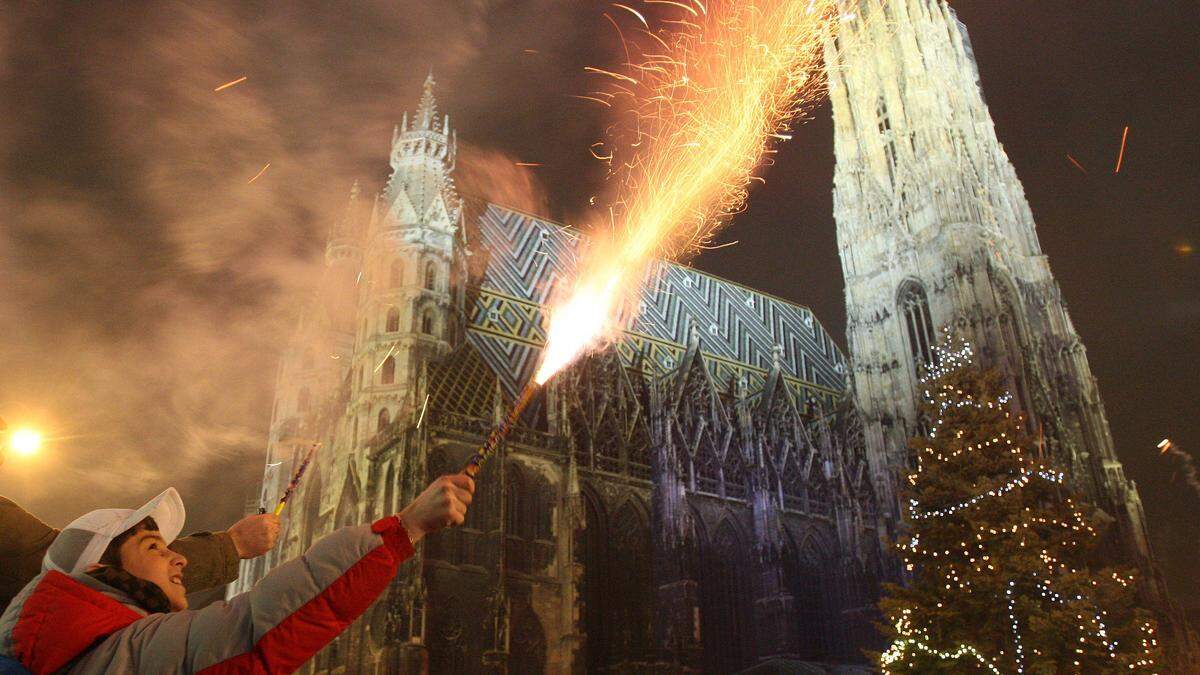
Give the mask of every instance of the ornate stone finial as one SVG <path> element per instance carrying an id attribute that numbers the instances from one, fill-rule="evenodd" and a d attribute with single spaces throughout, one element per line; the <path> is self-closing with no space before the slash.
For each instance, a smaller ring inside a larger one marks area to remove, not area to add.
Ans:
<path id="1" fill-rule="evenodd" d="M 688 326 L 688 344 L 689 348 L 693 346 L 698 346 L 699 340 L 699 331 L 696 325 L 693 323 Z"/>
<path id="2" fill-rule="evenodd" d="M 433 94 L 433 89 L 435 82 L 431 68 L 424 83 L 422 96 L 414 118 L 414 128 L 418 130 L 436 131 L 436 101 Z"/>
<path id="3" fill-rule="evenodd" d="M 352 185 L 350 193 L 350 197 L 351 201 L 357 201 L 360 195 L 361 191 L 361 187 L 359 182 L 356 178 Z"/>
<path id="4" fill-rule="evenodd" d="M 777 370 L 782 370 L 784 351 L 783 345 L 775 344 L 772 348 L 772 367 Z"/>

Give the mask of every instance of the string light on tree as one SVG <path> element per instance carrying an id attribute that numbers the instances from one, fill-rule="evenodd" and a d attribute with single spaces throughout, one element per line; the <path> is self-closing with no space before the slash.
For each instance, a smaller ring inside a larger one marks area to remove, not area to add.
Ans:
<path id="1" fill-rule="evenodd" d="M 975 368 L 973 348 L 965 342 L 948 340 L 934 348 L 935 360 L 921 381 L 924 416 L 934 421 L 927 434 L 912 441 L 916 464 L 908 474 L 905 493 L 911 531 L 896 544 L 911 580 L 907 587 L 890 586 L 880 607 L 888 617 L 890 647 L 878 657 L 883 672 L 1042 672 L 1155 671 L 1159 649 L 1149 615 L 1135 608 L 1132 576 L 1123 572 L 1087 569 L 1086 552 L 1101 536 L 1088 507 L 1071 499 L 1065 474 L 1030 450 L 1035 446 L 1011 405 L 1014 398 L 999 386 L 1000 375 Z"/>

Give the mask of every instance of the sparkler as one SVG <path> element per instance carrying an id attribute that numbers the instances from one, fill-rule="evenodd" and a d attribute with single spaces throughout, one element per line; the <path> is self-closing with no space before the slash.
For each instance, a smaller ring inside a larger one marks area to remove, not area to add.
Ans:
<path id="1" fill-rule="evenodd" d="M 607 222 L 593 223 L 591 239 L 571 279 L 550 302 L 547 338 L 538 369 L 509 412 L 463 469 L 473 478 L 507 434 L 540 385 L 586 352 L 598 348 L 620 332 L 619 317 L 630 320 L 636 315 L 637 298 L 655 259 L 686 261 L 710 241 L 727 218 L 743 208 L 751 181 L 775 142 L 786 140 L 788 125 L 823 89 L 821 49 L 835 22 L 834 0 L 712 0 L 705 4 L 700 1 L 643 0 L 644 11 L 627 4 L 615 4 L 622 17 L 636 20 L 630 41 L 612 16 L 604 15 L 619 32 L 627 58 L 623 72 L 589 66 L 584 70 L 604 78 L 610 89 L 579 97 L 606 105 L 616 116 L 609 142 L 591 146 L 593 156 L 609 164 L 612 189 Z M 651 29 L 651 18 L 670 28 Z M 598 154 L 597 145 L 611 151 Z"/>
<path id="2" fill-rule="evenodd" d="M 279 516 L 282 512 L 285 506 L 296 490 L 302 478 L 321 443 L 317 442 L 310 447 L 306 455 L 292 476 L 290 481 L 274 510 L 274 515 Z M 260 508 L 260 512 L 265 511 Z"/>

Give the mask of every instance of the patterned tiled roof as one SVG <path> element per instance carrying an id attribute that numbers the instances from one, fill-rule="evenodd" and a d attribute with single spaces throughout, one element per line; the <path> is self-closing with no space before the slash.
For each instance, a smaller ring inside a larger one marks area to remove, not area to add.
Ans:
<path id="1" fill-rule="evenodd" d="M 700 351 L 715 380 L 723 383 L 745 375 L 751 391 L 762 385 L 777 346 L 781 348 L 781 366 L 790 385 L 813 395 L 841 394 L 845 388 L 845 357 L 809 309 L 682 265 L 663 262 L 650 276 L 655 280 L 645 288 L 640 314 L 617 347 L 628 366 L 639 362 L 643 369 L 659 373 L 672 372 L 684 354 L 692 326 L 696 328 Z M 494 370 L 511 396 L 532 377 L 540 347 L 544 344 L 543 307 L 553 293 L 555 283 L 566 277 L 573 266 L 581 235 L 563 226 L 489 203 L 478 216 L 474 245 L 487 249 L 487 260 L 471 312 L 468 338 Z"/>

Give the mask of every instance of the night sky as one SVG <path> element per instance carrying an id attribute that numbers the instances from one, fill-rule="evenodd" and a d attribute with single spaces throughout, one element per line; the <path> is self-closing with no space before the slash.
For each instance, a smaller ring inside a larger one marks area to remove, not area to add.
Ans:
<path id="1" fill-rule="evenodd" d="M 130 505 L 172 483 L 183 491 L 192 529 L 223 527 L 237 517 L 259 476 L 278 352 L 318 271 L 325 233 L 356 177 L 375 190 L 383 183 L 392 124 L 414 107 L 424 75 L 433 67 L 442 110 L 448 110 L 463 142 L 461 188 L 569 221 L 602 189 L 603 169 L 587 152 L 605 124 L 601 109 L 570 97 L 593 88 L 583 66 L 616 64 L 616 43 L 600 3 L 523 0 L 372 1 L 341 5 L 312 1 L 256 8 L 239 3 L 7 3 L 0 11 L 0 368 L 0 416 L 46 428 L 55 438 L 36 459 L 11 458 L 0 470 L 0 490 L 58 526 L 90 507 Z M 1200 253 L 1185 253 L 1200 244 L 1200 40 L 1197 3 L 1164 1 L 960 0 L 953 4 L 970 30 L 996 129 L 1026 188 L 1043 244 L 1089 354 L 1126 472 L 1140 486 L 1154 541 L 1178 600 L 1200 609 L 1194 561 L 1200 553 L 1200 502 L 1154 445 L 1165 436 L 1194 454 L 1200 450 L 1196 356 L 1200 350 Z M 696 266 L 811 307 L 844 346 L 843 291 L 831 212 L 832 130 L 828 106 L 821 105 L 785 146 L 748 205 L 718 241 L 740 243 L 701 255 Z M 1112 173 L 1125 125 L 1131 128 L 1123 170 Z M 214 87 L 244 75 L 247 81 L 216 94 Z M 536 169 L 516 168 L 515 161 L 543 163 Z"/>

